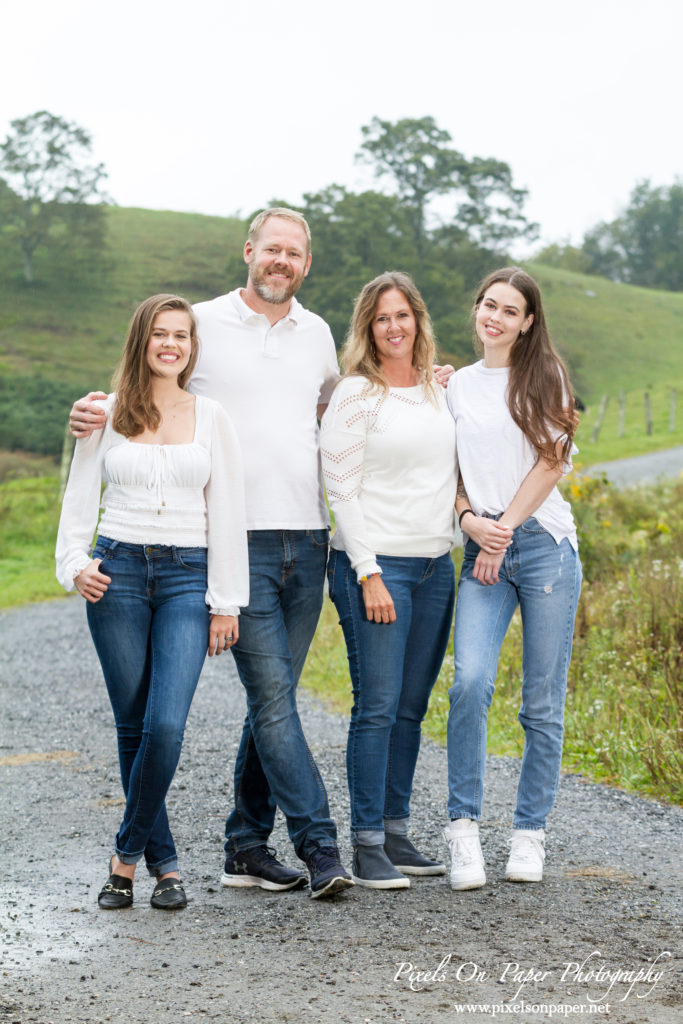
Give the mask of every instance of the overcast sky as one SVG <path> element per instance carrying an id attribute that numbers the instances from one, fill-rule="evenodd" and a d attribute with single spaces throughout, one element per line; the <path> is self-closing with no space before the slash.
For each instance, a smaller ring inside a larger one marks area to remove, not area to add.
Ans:
<path id="1" fill-rule="evenodd" d="M 374 186 L 370 170 L 353 160 L 361 140 L 360 128 L 376 115 L 386 120 L 432 115 L 465 156 L 491 156 L 509 162 L 516 185 L 529 189 L 528 216 L 541 224 L 542 241 L 579 240 L 587 227 L 617 215 L 638 179 L 669 185 L 683 172 L 681 129 L 681 5 L 670 0 L 431 0 L 346 0 L 342 3 L 208 0 L 121 0 L 107 5 L 87 0 L 36 0 L 28 5 L 8 4 L 3 14 L 3 54 L 0 69 L 0 137 L 4 138 L 11 120 L 45 108 L 90 130 L 96 156 L 109 170 L 108 189 L 117 204 L 225 215 L 247 214 L 276 197 L 297 203 L 303 194 L 336 182 L 356 190 Z"/>

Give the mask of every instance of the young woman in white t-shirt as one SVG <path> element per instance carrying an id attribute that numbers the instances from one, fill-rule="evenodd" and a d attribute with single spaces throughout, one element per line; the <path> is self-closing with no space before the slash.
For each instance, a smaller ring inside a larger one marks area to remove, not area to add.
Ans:
<path id="1" fill-rule="evenodd" d="M 550 341 L 538 286 L 526 272 L 514 267 L 493 272 L 481 285 L 475 303 L 475 331 L 484 359 L 453 374 L 446 395 L 455 421 L 460 475 L 456 508 L 466 544 L 456 603 L 454 646 L 455 670 L 448 723 L 449 825 L 444 833 L 451 850 L 451 887 L 458 890 L 481 887 L 486 879 L 478 829 L 482 805 L 488 709 L 492 699 L 500 649 L 514 610 L 520 606 L 523 637 L 523 676 L 519 720 L 526 734 L 506 876 L 509 881 L 541 881 L 543 872 L 545 825 L 556 795 L 561 765 L 564 705 L 574 623 L 581 582 L 576 530 L 569 505 L 555 486 L 572 465 L 573 403 L 566 370 Z M 492 538 L 511 541 L 500 554 L 487 554 Z"/>
<path id="2" fill-rule="evenodd" d="M 174 910 L 186 906 L 186 895 L 179 877 L 177 856 L 166 813 L 165 798 L 179 760 L 185 724 L 205 655 L 218 654 L 237 642 L 239 607 L 249 603 L 248 566 L 241 456 L 235 430 L 220 404 L 184 391 L 198 356 L 197 324 L 189 303 L 177 296 L 161 294 L 144 301 L 134 314 L 116 377 L 116 392 L 102 404 L 108 415 L 105 427 L 78 441 L 63 504 L 56 553 L 58 579 L 67 590 L 77 589 L 86 600 L 88 623 L 101 664 L 116 723 L 121 776 L 126 804 L 109 867 L 109 878 L 97 898 L 101 909 L 121 909 L 132 905 L 135 866 L 142 857 L 155 881 L 151 902 L 157 909 Z M 102 480 L 106 483 L 97 540 L 91 558 L 90 547 L 97 524 Z"/>
<path id="3" fill-rule="evenodd" d="M 345 636 L 354 698 L 347 747 L 347 775 L 350 795 L 354 882 L 369 888 L 404 888 L 410 885 L 409 875 L 445 874 L 445 865 L 421 855 L 408 838 L 411 788 L 420 744 L 421 723 L 446 650 L 451 625 L 455 580 L 450 552 L 453 543 L 456 484 L 455 432 L 442 387 L 434 381 L 432 370 L 435 347 L 430 319 L 419 292 L 407 274 L 385 273 L 365 286 L 357 300 L 343 358 L 345 375 L 335 390 L 321 425 L 321 454 L 328 499 L 336 520 L 328 567 L 329 590 Z"/>

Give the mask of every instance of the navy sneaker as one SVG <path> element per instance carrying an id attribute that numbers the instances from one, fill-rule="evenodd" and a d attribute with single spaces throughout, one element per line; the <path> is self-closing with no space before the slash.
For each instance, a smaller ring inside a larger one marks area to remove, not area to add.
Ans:
<path id="1" fill-rule="evenodd" d="M 353 881 L 340 862 L 339 852 L 335 843 L 328 846 L 315 846 L 304 858 L 310 874 L 311 897 L 315 898 L 332 896 L 354 885 Z"/>
<path id="2" fill-rule="evenodd" d="M 307 878 L 303 872 L 291 869 L 282 864 L 276 859 L 274 850 L 264 844 L 238 851 L 226 858 L 224 872 L 221 878 L 221 884 L 226 887 L 244 887 L 255 886 L 271 891 L 281 891 L 301 888 L 307 884 Z"/>

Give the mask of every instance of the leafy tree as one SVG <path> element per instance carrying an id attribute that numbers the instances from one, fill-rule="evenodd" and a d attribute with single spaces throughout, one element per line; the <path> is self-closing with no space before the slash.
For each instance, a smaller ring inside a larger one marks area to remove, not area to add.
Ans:
<path id="1" fill-rule="evenodd" d="M 513 186 L 511 169 L 506 163 L 490 158 L 476 157 L 470 160 L 451 146 L 452 138 L 448 132 L 439 128 L 433 118 L 403 119 L 393 123 L 376 118 L 361 129 L 364 140 L 357 158 L 374 164 L 376 177 L 391 179 L 410 220 L 414 244 L 420 259 L 425 255 L 428 236 L 428 217 L 430 205 L 437 196 L 449 196 L 457 201 L 452 219 L 475 244 L 498 250 L 503 249 L 516 237 L 534 238 L 538 228 L 527 221 L 521 209 L 528 193 Z"/>
<path id="2" fill-rule="evenodd" d="M 590 273 L 590 259 L 583 249 L 572 245 L 568 243 L 553 243 L 543 248 L 534 256 L 533 261 L 548 266 L 580 273 Z"/>
<path id="3" fill-rule="evenodd" d="M 306 194 L 301 211 L 310 223 L 313 240 L 313 259 L 311 271 L 302 289 L 303 301 L 327 320 L 339 345 L 348 329 L 355 298 L 368 280 L 387 270 L 401 270 L 412 274 L 430 310 L 442 351 L 459 363 L 470 361 L 472 356 L 471 331 L 464 312 L 470 301 L 470 292 L 496 259 L 494 255 L 469 241 L 466 232 L 453 226 L 439 228 L 429 234 L 425 255 L 420 259 L 415 247 L 410 212 L 399 198 L 371 191 L 355 194 L 338 185 L 333 185 L 319 192 Z"/>
<path id="4" fill-rule="evenodd" d="M 30 283 L 34 278 L 34 253 L 39 246 L 74 249 L 80 245 L 94 254 L 104 247 L 104 220 L 101 203 L 107 199 L 100 190 L 100 184 L 106 173 L 102 164 L 93 164 L 91 157 L 91 137 L 86 130 L 46 111 L 41 111 L 11 122 L 11 131 L 0 147 L 0 172 L 3 182 L 0 192 L 0 228 L 17 241 L 23 254 L 25 280 Z"/>
<path id="5" fill-rule="evenodd" d="M 647 180 L 636 185 L 631 195 L 629 204 L 620 217 L 609 223 L 600 223 L 584 235 L 582 250 L 588 261 L 590 271 L 613 279 L 647 287 L 676 291 L 683 290 L 683 184 L 679 181 L 670 186 L 653 188 Z"/>

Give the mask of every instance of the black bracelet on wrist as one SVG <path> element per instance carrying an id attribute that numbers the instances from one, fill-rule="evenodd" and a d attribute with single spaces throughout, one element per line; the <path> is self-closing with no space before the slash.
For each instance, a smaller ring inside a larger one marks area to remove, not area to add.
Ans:
<path id="1" fill-rule="evenodd" d="M 461 512 L 459 516 L 458 521 L 459 527 L 461 527 L 462 518 L 463 518 L 465 514 L 470 513 L 473 515 L 477 515 L 475 514 L 472 508 L 468 507 Z"/>

